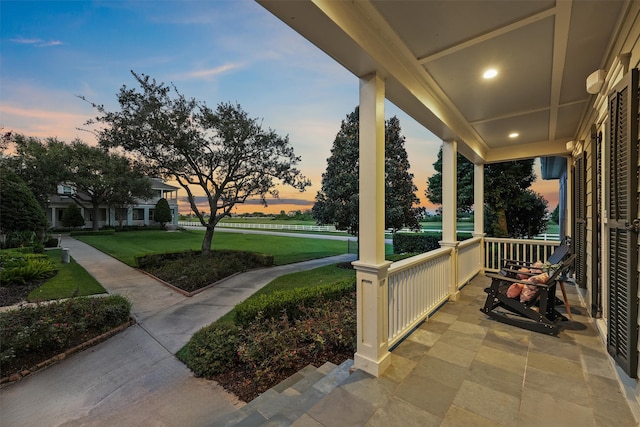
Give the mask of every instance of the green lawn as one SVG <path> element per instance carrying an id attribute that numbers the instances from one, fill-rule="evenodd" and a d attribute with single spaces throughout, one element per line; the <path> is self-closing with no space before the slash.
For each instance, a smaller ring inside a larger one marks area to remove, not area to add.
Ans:
<path id="1" fill-rule="evenodd" d="M 106 293 L 106 290 L 82 267 L 71 258 L 70 263 L 66 264 L 61 262 L 61 249 L 49 250 L 45 252 L 57 266 L 58 272 L 55 276 L 48 280 L 41 286 L 31 292 L 27 298 L 30 302 L 50 300 Z"/>
<path id="2" fill-rule="evenodd" d="M 334 264 L 313 269 L 289 274 L 278 277 L 249 297 L 248 299 L 256 298 L 262 295 L 266 295 L 278 291 L 289 290 L 297 288 L 305 288 L 319 286 L 334 283 L 343 279 L 354 278 L 356 274 L 355 270 L 340 268 Z M 235 315 L 235 309 L 233 309 L 214 323 L 218 324 L 233 323 Z"/>
<path id="3" fill-rule="evenodd" d="M 213 242 L 212 249 L 223 249 L 251 251 L 273 255 L 275 264 L 280 265 L 347 253 L 347 242 L 342 241 L 250 234 L 215 232 Z M 123 232 L 112 235 L 88 236 L 77 236 L 78 239 L 89 244 L 131 266 L 135 266 L 134 257 L 140 255 L 200 249 L 205 231 L 195 230 L 177 232 L 153 231 L 145 231 Z"/>

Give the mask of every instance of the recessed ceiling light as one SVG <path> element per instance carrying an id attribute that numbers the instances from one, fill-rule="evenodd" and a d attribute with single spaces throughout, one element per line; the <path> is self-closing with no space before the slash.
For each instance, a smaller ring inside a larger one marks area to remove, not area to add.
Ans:
<path id="1" fill-rule="evenodd" d="M 491 69 L 487 69 L 483 74 L 483 78 L 486 79 L 491 79 L 496 77 L 498 73 L 498 72 L 496 69 L 492 68 Z"/>
<path id="2" fill-rule="evenodd" d="M 519 133 L 517 132 L 513 132 L 509 134 L 509 138 L 512 138 L 513 139 L 518 137 L 519 135 Z"/>

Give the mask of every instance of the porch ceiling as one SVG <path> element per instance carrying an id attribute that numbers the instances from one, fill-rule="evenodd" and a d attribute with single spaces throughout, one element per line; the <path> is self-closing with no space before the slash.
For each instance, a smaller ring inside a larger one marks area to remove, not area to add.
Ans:
<path id="1" fill-rule="evenodd" d="M 309 1 L 256 0 L 264 7 L 341 64 L 359 78 L 377 72 L 386 79 L 386 97 L 442 140 L 457 139 L 460 152 L 475 162 L 490 162 L 540 156 L 567 155 L 566 143 L 577 138 L 584 120 L 590 112 L 595 97 L 586 92 L 586 77 L 598 69 L 606 69 L 612 62 L 611 52 L 620 22 L 630 3 L 626 0 L 594 0 L 472 1 L 450 0 L 409 1 L 401 0 L 373 1 L 366 0 L 350 1 L 319 0 Z M 482 75 L 487 68 L 495 68 L 499 74 L 492 80 L 483 80 Z M 519 132 L 519 138 L 509 139 L 510 132 Z"/>

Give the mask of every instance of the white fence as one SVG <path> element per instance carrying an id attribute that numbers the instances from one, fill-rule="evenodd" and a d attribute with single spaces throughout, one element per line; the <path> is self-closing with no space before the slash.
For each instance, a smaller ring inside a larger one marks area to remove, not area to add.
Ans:
<path id="1" fill-rule="evenodd" d="M 451 248 L 442 248 L 407 259 L 395 262 L 389 267 L 388 284 L 388 338 L 390 347 L 399 341 L 411 330 L 430 315 L 443 303 L 448 299 L 449 295 L 448 285 L 451 279 Z"/>
<path id="2" fill-rule="evenodd" d="M 318 226 L 306 225 L 284 224 L 254 223 L 231 223 L 221 222 L 216 225 L 216 227 L 229 228 L 261 229 L 270 230 L 283 230 L 300 231 L 323 232 L 335 232 L 336 230 L 334 226 Z M 200 222 L 188 221 L 179 221 L 178 226 L 202 226 Z"/>

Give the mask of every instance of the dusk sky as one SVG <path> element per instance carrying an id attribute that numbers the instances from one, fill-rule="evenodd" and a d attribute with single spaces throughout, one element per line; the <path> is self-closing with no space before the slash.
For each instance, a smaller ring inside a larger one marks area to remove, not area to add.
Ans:
<path id="1" fill-rule="evenodd" d="M 213 108 L 220 102 L 238 102 L 250 117 L 262 119 L 264 126 L 275 130 L 281 135 L 288 135 L 296 153 L 303 158 L 299 168 L 314 184 L 303 193 L 281 188 L 281 200 L 269 203 L 269 212 L 310 209 L 318 190 L 334 138 L 347 114 L 353 111 L 358 102 L 358 79 L 252 0 L 183 1 L 0 1 L 0 128 L 40 138 L 53 137 L 69 142 L 76 138 L 95 145 L 92 134 L 78 130 L 86 120 L 97 114 L 90 106 L 77 97 L 81 95 L 112 110 L 118 109 L 116 95 L 122 85 L 137 87 L 130 70 L 149 75 L 159 81 L 173 83 L 185 95 L 205 102 Z M 427 178 L 434 173 L 433 166 L 441 141 L 388 101 L 385 108 L 387 118 L 395 115 L 399 118 L 421 204 L 434 211 L 424 194 Z M 558 181 L 537 181 L 533 189 L 544 194 L 551 211 L 557 204 Z M 237 212 L 262 210 L 258 204 L 238 208 Z"/>

